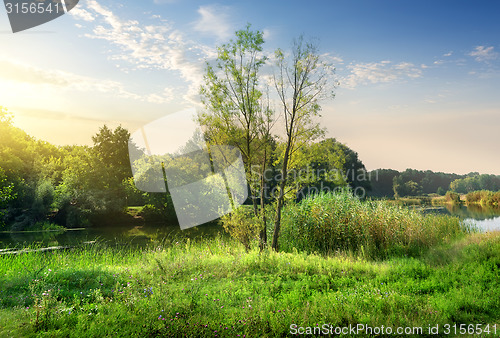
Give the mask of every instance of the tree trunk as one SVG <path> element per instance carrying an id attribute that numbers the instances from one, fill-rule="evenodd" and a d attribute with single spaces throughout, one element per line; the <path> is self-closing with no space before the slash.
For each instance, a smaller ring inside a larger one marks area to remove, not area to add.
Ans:
<path id="1" fill-rule="evenodd" d="M 281 212 L 283 207 L 284 201 L 284 192 L 286 184 L 287 176 L 288 164 L 289 154 L 291 146 L 291 139 L 289 138 L 285 152 L 283 161 L 282 170 L 282 180 L 280 186 L 280 192 L 278 200 L 276 212 L 274 229 L 273 236 L 272 247 L 276 252 L 279 251 L 279 247 L 278 242 L 281 224 Z"/>
<path id="2" fill-rule="evenodd" d="M 264 150 L 264 157 L 262 167 L 260 187 L 260 205 L 261 211 L 262 225 L 260 233 L 260 251 L 262 252 L 267 246 L 267 228 L 266 224 L 265 205 L 265 188 L 267 187 L 266 182 L 265 173 L 266 169 L 267 153 L 267 147 Z"/>

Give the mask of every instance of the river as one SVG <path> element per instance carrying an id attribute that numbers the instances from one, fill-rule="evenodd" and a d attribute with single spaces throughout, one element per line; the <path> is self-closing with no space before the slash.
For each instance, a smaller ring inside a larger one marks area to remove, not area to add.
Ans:
<path id="1" fill-rule="evenodd" d="M 0 250 L 8 248 L 34 247 L 71 246 L 77 246 L 83 243 L 96 242 L 107 245 L 116 246 L 134 246 L 143 247 L 147 245 L 158 243 L 173 242 L 179 241 L 186 238 L 194 239 L 202 237 L 213 237 L 224 233 L 222 227 L 216 223 L 204 225 L 181 231 L 178 225 L 164 225 L 120 226 L 93 227 L 80 229 L 70 229 L 62 231 L 17 232 L 0 232 Z"/>
<path id="2" fill-rule="evenodd" d="M 474 224 L 479 230 L 484 232 L 489 231 L 500 231 L 500 207 L 491 207 L 479 205 L 471 205 L 467 206 L 461 205 L 448 205 L 436 207 L 423 207 L 424 212 L 428 213 L 445 214 L 459 217 L 469 224 Z"/>

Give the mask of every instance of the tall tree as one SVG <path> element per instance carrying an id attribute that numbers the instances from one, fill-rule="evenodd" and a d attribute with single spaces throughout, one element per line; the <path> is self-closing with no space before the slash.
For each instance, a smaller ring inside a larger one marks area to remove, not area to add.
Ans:
<path id="1" fill-rule="evenodd" d="M 279 251 L 278 242 L 281 224 L 281 213 L 284 203 L 286 186 L 290 167 L 302 146 L 308 142 L 324 135 L 324 131 L 316 120 L 320 115 L 320 100 L 329 96 L 333 97 L 333 91 L 328 90 L 330 83 L 330 75 L 333 68 L 321 60 L 317 47 L 313 43 L 305 42 L 302 36 L 294 41 L 292 54 L 288 56 L 279 48 L 275 54 L 277 71 L 274 75 L 274 84 L 281 104 L 285 130 L 285 141 L 282 154 L 281 169 L 281 179 L 279 183 L 279 195 L 277 201 L 274 230 L 272 244 L 272 249 Z"/>
<path id="2" fill-rule="evenodd" d="M 265 102 L 259 83 L 259 72 L 267 58 L 262 54 L 263 32 L 250 30 L 250 24 L 244 29 L 236 32 L 236 39 L 219 47 L 215 67 L 207 64 L 204 78 L 205 84 L 200 88 L 201 97 L 206 109 L 198 118 L 199 122 L 205 129 L 205 134 L 211 144 L 227 144 L 237 147 L 242 155 L 248 182 L 250 182 L 250 192 L 256 216 L 258 213 L 256 198 L 258 186 L 251 183 L 256 181 L 252 176 L 255 172 L 252 168 L 258 165 L 262 173 L 270 156 L 268 147 L 273 118 L 273 112 Z M 261 240 L 265 241 L 265 230 L 261 235 Z M 262 185 L 266 183 L 261 180 L 261 196 L 263 191 Z"/>
<path id="3" fill-rule="evenodd" d="M 93 150 L 97 156 L 108 170 L 105 178 L 106 185 L 115 187 L 121 184 L 126 179 L 132 177 L 129 158 L 128 141 L 130 137 L 129 131 L 123 127 L 119 126 L 113 130 L 104 125 L 95 136 L 91 136 L 94 144 Z"/>

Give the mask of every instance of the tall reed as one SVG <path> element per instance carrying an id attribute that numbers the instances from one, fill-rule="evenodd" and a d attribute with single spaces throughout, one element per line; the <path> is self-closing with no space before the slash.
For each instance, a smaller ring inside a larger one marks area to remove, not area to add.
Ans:
<path id="1" fill-rule="evenodd" d="M 283 224 L 281 237 L 280 248 L 286 251 L 293 251 L 294 248 L 300 251 L 315 252 L 328 255 L 340 251 L 364 255 L 371 258 L 382 258 L 392 254 L 406 254 L 412 255 L 420 253 L 423 249 L 469 232 L 470 230 L 462 221 L 454 217 L 438 215 L 426 215 L 408 208 L 390 204 L 384 201 L 361 201 L 347 190 L 334 193 L 323 193 L 307 197 L 299 203 L 286 206 L 283 213 Z"/>

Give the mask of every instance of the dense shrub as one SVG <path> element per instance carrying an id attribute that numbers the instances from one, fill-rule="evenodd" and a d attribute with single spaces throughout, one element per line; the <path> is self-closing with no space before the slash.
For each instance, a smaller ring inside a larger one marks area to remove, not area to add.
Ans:
<path id="1" fill-rule="evenodd" d="M 486 190 L 480 190 L 482 191 L 477 191 L 469 192 L 466 196 L 466 202 L 469 204 L 475 203 L 487 205 L 500 205 L 500 192 L 494 192 Z"/>

